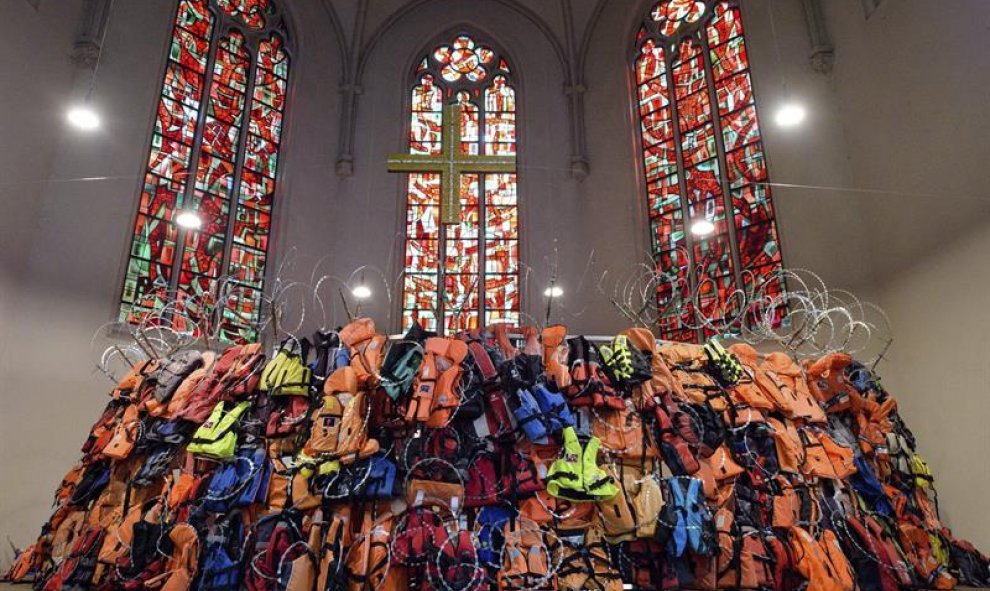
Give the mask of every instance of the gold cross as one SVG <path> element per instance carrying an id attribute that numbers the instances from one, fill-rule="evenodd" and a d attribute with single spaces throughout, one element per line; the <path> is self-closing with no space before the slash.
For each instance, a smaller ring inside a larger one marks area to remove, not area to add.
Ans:
<path id="1" fill-rule="evenodd" d="M 460 224 L 460 175 L 466 173 L 511 173 L 516 171 L 516 156 L 473 155 L 463 153 L 461 146 L 461 107 L 456 104 L 448 104 L 443 107 L 441 150 L 439 154 L 393 154 L 388 157 L 388 171 L 393 172 L 418 172 L 439 173 L 441 184 L 441 224 Z"/>

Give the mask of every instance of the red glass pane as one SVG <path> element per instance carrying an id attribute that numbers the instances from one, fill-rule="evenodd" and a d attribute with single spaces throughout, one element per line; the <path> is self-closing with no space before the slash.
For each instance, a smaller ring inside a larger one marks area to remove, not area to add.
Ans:
<path id="1" fill-rule="evenodd" d="M 725 79 L 716 84 L 716 90 L 718 98 L 719 108 L 720 114 L 724 115 L 730 112 L 753 103 L 753 93 L 751 80 L 748 72 L 742 72 Z"/>
<path id="2" fill-rule="evenodd" d="M 177 25 L 202 38 L 209 39 L 211 35 L 212 31 L 213 16 L 208 7 L 207 0 L 180 0 L 176 21 Z"/>
<path id="3" fill-rule="evenodd" d="M 188 232 L 186 236 L 182 267 L 183 271 L 190 271 L 197 274 L 212 277 L 217 277 L 221 274 L 221 270 L 224 253 L 225 237 L 221 235 L 210 236 L 199 232 Z"/>
<path id="4" fill-rule="evenodd" d="M 123 303 L 135 304 L 144 308 L 152 310 L 162 308 L 167 298 L 167 290 L 172 267 L 171 263 L 153 262 L 133 257 L 129 259 L 122 295 Z"/>
<path id="5" fill-rule="evenodd" d="M 739 242 L 740 261 L 744 268 L 758 267 L 780 263 L 781 259 L 776 230 L 774 223 L 767 223 L 756 226 L 748 226 L 737 231 L 737 238 Z"/>
<path id="6" fill-rule="evenodd" d="M 637 60 L 636 65 L 636 79 L 638 84 L 642 84 L 652 79 L 662 76 L 666 70 L 665 57 L 665 53 L 662 47 L 656 45 L 653 40 L 648 40 L 641 46 L 641 54 Z"/>
<path id="7" fill-rule="evenodd" d="M 265 27 L 265 15 L 271 11 L 270 0 L 216 0 L 220 9 L 230 16 L 236 18 L 249 27 L 255 29 L 259 29 Z"/>
<path id="8" fill-rule="evenodd" d="M 161 178 L 154 175 L 146 175 L 139 208 L 140 213 L 168 221 L 170 221 L 176 209 L 181 206 L 184 186 L 180 183 Z"/>
<path id="9" fill-rule="evenodd" d="M 656 216 L 651 220 L 651 224 L 653 237 L 653 246 L 654 252 L 673 250 L 685 246 L 684 235 L 683 215 L 681 209 L 674 209 L 662 215 Z"/>
<path id="10" fill-rule="evenodd" d="M 269 213 L 271 212 L 274 189 L 274 180 L 249 170 L 243 170 L 239 199 L 241 204 L 248 206 L 254 209 Z"/>
<path id="11" fill-rule="evenodd" d="M 488 206 L 486 209 L 486 236 L 494 238 L 516 238 L 518 229 L 518 210 L 516 206 Z"/>
<path id="12" fill-rule="evenodd" d="M 152 147 L 149 159 L 148 170 L 158 176 L 179 181 L 183 181 L 187 178 L 190 158 L 190 148 L 178 142 L 164 138 L 159 135 L 154 135 L 152 141 Z"/>
<path id="13" fill-rule="evenodd" d="M 200 231 L 207 235 L 217 235 L 222 236 L 226 234 L 229 210 L 229 200 L 215 195 L 196 191 L 191 208 L 197 212 L 202 222 Z"/>
<path id="14" fill-rule="evenodd" d="M 704 60 L 698 43 L 693 37 L 684 40 L 680 45 L 677 60 L 672 67 L 673 71 L 674 88 L 676 97 L 680 98 L 699 91 L 706 86 Z"/>
<path id="15" fill-rule="evenodd" d="M 649 210 L 653 214 L 681 208 L 680 190 L 677 173 L 669 176 L 661 178 L 649 184 L 648 189 Z"/>
<path id="16" fill-rule="evenodd" d="M 139 214 L 136 221 L 131 248 L 131 256 L 162 263 L 168 265 L 174 260 L 176 241 L 176 227 L 169 222 Z"/>
<path id="17" fill-rule="evenodd" d="M 664 141 L 672 139 L 673 135 L 673 129 L 669 107 L 646 115 L 641 118 L 642 134 L 643 146 L 651 146 Z"/>
<path id="18" fill-rule="evenodd" d="M 196 189 L 213 193 L 228 199 L 232 190 L 234 167 L 233 163 L 214 157 L 204 151 L 201 155 L 196 177 Z"/>
<path id="19" fill-rule="evenodd" d="M 756 114 L 755 107 L 751 106 L 726 116 L 722 120 L 723 133 L 726 151 L 731 151 L 759 140 L 761 136 Z"/>
<path id="20" fill-rule="evenodd" d="M 520 305 L 517 276 L 514 274 L 510 275 L 492 275 L 487 278 L 485 282 L 485 301 L 486 309 L 491 310 L 501 310 L 514 311 L 518 310 Z"/>
<path id="21" fill-rule="evenodd" d="M 744 39 L 740 37 L 732 40 L 726 44 L 716 47 L 711 50 L 711 56 L 713 73 L 716 80 L 720 80 L 732 74 L 748 69 L 748 59 Z"/>
<path id="22" fill-rule="evenodd" d="M 516 205 L 517 201 L 517 176 L 513 173 L 503 173 L 501 174 L 489 174 L 485 175 L 486 204 L 494 206 Z"/>
<path id="23" fill-rule="evenodd" d="M 749 225 L 755 225 L 774 220 L 774 210 L 767 185 L 747 185 L 738 189 L 732 190 L 733 207 L 736 213 L 736 223 L 738 228 Z"/>
<path id="24" fill-rule="evenodd" d="M 175 28 L 169 56 L 172 60 L 193 71 L 201 74 L 205 72 L 207 59 L 209 51 L 209 42 L 202 38 L 196 36 L 182 28 Z"/>
<path id="25" fill-rule="evenodd" d="M 722 2 L 715 7 L 714 14 L 708 26 L 707 31 L 709 46 L 714 47 L 734 38 L 742 36 L 743 32 L 740 12 L 738 8 L 731 7 L 726 3 Z"/>
<path id="26" fill-rule="evenodd" d="M 214 64 L 213 83 L 223 85 L 242 93 L 246 91 L 247 85 L 247 74 L 249 67 L 249 57 L 243 46 L 243 38 L 233 33 L 230 37 L 221 41 Z"/>
<path id="27" fill-rule="evenodd" d="M 248 135 L 247 146 L 245 160 L 245 166 L 257 172 L 260 172 L 268 177 L 275 178 L 277 170 L 277 166 L 278 146 L 253 135 Z"/>
<path id="28" fill-rule="evenodd" d="M 238 147 L 239 129 L 223 121 L 218 120 L 208 116 L 204 126 L 202 145 L 203 152 L 232 162 L 235 158 Z"/>
<path id="29" fill-rule="evenodd" d="M 437 308 L 438 304 L 437 293 L 437 284 L 435 275 L 414 274 L 408 273 L 404 276 L 403 305 L 404 309 L 411 310 L 415 309 L 433 311 Z"/>
<path id="30" fill-rule="evenodd" d="M 719 172 L 717 160 L 712 160 L 702 163 L 684 173 L 688 199 L 691 203 L 720 198 L 722 191 L 719 179 Z"/>
<path id="31" fill-rule="evenodd" d="M 445 264 L 444 268 L 447 273 L 470 274 L 474 274 L 478 273 L 479 267 L 479 246 L 477 240 L 454 240 L 449 238 L 446 242 L 446 249 Z"/>
<path id="32" fill-rule="evenodd" d="M 683 161 L 685 166 L 692 166 L 716 156 L 716 148 L 714 127 L 711 124 L 707 124 L 693 131 L 685 132 L 682 136 L 682 147 Z"/>
<path id="33" fill-rule="evenodd" d="M 670 36 L 674 34 L 682 27 L 697 22 L 705 12 L 705 2 L 698 0 L 665 0 L 655 5 L 650 14 L 652 19 L 658 23 L 660 34 Z"/>
<path id="34" fill-rule="evenodd" d="M 439 255 L 438 257 L 439 244 L 439 240 L 419 240 L 411 239 L 406 241 L 405 262 L 405 268 L 410 271 L 436 273 L 439 269 Z"/>
<path id="35" fill-rule="evenodd" d="M 238 207 L 234 224 L 233 239 L 235 243 L 240 244 L 264 251 L 268 250 L 268 243 L 271 226 L 271 215 L 243 207 Z"/>
<path id="36" fill-rule="evenodd" d="M 475 274 L 463 275 L 447 274 L 444 278 L 444 305 L 448 318 L 460 310 L 470 311 L 478 309 L 480 288 L 479 283 L 479 276 Z"/>
<path id="37" fill-rule="evenodd" d="M 272 72 L 277 76 L 284 79 L 288 77 L 288 57 L 285 51 L 284 42 L 279 36 L 274 36 L 270 39 L 260 42 L 257 62 L 258 66 Z"/>
<path id="38" fill-rule="evenodd" d="M 732 187 L 737 187 L 745 184 L 763 182 L 767 181 L 767 172 L 766 163 L 761 143 L 756 143 L 727 154 L 727 163 L 729 180 Z"/>
<path id="39" fill-rule="evenodd" d="M 162 94 L 167 98 L 181 102 L 185 105 L 199 109 L 203 91 L 203 76 L 179 65 L 170 61 L 166 70 Z"/>
<path id="40" fill-rule="evenodd" d="M 701 276 L 718 277 L 732 272 L 731 254 L 727 235 L 715 235 L 695 242 L 694 249 L 694 265 Z"/>
<path id="41" fill-rule="evenodd" d="M 676 170 L 677 163 L 676 158 L 676 153 L 673 140 L 654 146 L 644 148 L 644 165 L 647 181 L 649 182 L 664 176 L 668 176 Z"/>
<path id="42" fill-rule="evenodd" d="M 644 115 L 669 105 L 669 97 L 667 91 L 666 77 L 660 77 L 639 86 L 639 93 L 640 113 Z"/>
<path id="43" fill-rule="evenodd" d="M 284 108 L 285 95 L 286 89 L 286 81 L 263 69 L 257 69 L 256 79 L 253 96 L 255 101 L 260 101 L 270 106 L 280 110 Z"/>
<path id="44" fill-rule="evenodd" d="M 231 249 L 230 263 L 228 269 L 228 274 L 239 282 L 260 287 L 264 279 L 265 261 L 266 257 L 265 253 L 250 248 L 234 245 Z"/>
<path id="45" fill-rule="evenodd" d="M 441 88 L 434 83 L 434 78 L 429 75 L 425 75 L 421 80 L 420 84 L 414 87 L 412 91 L 412 111 L 424 111 L 441 112 L 443 105 L 443 93 Z"/>
<path id="46" fill-rule="evenodd" d="M 503 112 L 501 113 L 514 112 L 516 109 L 516 103 L 515 92 L 508 83 L 507 79 L 503 76 L 498 76 L 493 81 L 491 85 L 485 90 L 485 109 L 486 113 L 492 113 Z"/>
<path id="47" fill-rule="evenodd" d="M 216 118 L 227 122 L 237 126 L 241 126 L 241 120 L 243 113 L 245 98 L 243 93 L 231 89 L 227 87 L 213 84 L 210 90 L 210 99 L 208 107 L 208 114 Z"/>
<path id="48" fill-rule="evenodd" d="M 485 247 L 485 272 L 488 274 L 509 274 L 515 277 L 519 270 L 519 245 L 517 240 L 486 240 Z"/>
<path id="49" fill-rule="evenodd" d="M 705 90 L 678 100 L 677 105 L 679 126 L 682 131 L 689 131 L 711 121 L 711 107 L 708 92 Z"/>
<path id="50" fill-rule="evenodd" d="M 180 103 L 163 97 L 159 102 L 155 125 L 155 133 L 169 139 L 181 142 L 187 145 L 193 145 L 196 125 L 198 118 L 198 113 L 196 109 L 184 105 Z"/>
<path id="51" fill-rule="evenodd" d="M 264 139 L 271 142 L 279 143 L 282 129 L 282 113 L 278 110 L 258 102 L 252 104 L 249 129 L 251 133 Z"/>
<path id="52" fill-rule="evenodd" d="M 410 153 L 417 154 L 439 154 L 442 149 L 442 112 L 413 112 L 412 115 L 409 135 L 410 145 Z"/>

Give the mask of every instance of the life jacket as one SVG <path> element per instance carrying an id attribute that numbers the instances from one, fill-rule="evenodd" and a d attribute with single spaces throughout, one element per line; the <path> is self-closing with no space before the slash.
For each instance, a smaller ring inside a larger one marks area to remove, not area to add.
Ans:
<path id="1" fill-rule="evenodd" d="M 934 484 L 934 478 L 931 470 L 928 464 L 920 454 L 915 453 L 911 455 L 910 464 L 911 473 L 914 478 L 915 486 L 922 488 L 933 488 Z"/>
<path id="2" fill-rule="evenodd" d="M 104 456 L 117 460 L 122 460 L 129 456 L 134 448 L 140 433 L 141 425 L 138 406 L 134 403 L 126 407 L 117 425 L 111 438 L 102 451 Z"/>
<path id="3" fill-rule="evenodd" d="M 854 591 L 855 585 L 848 562 L 842 553 L 834 533 L 827 529 L 822 532 L 821 538 L 818 542 L 802 527 L 792 527 L 789 531 L 789 542 L 795 570 L 808 582 L 807 591 Z"/>
<path id="4" fill-rule="evenodd" d="M 440 514 L 421 503 L 412 506 L 395 518 L 394 525 L 395 532 L 390 543 L 391 557 L 392 564 L 419 568 L 428 566 L 437 559 L 441 547 L 449 543 L 449 533 Z"/>
<path id="5" fill-rule="evenodd" d="M 597 457 L 601 442 L 593 436 L 582 450 L 574 427 L 568 427 L 563 430 L 564 447 L 563 455 L 552 464 L 547 475 L 547 491 L 553 496 L 580 502 L 612 499 L 619 491 L 617 485 L 611 477 L 597 465 Z"/>
<path id="6" fill-rule="evenodd" d="M 228 459 L 234 456 L 238 436 L 237 429 L 238 422 L 251 406 L 251 402 L 245 401 L 229 407 L 223 402 L 217 403 L 208 419 L 196 431 L 187 448 L 188 453 L 197 454 L 217 459 Z"/>
<path id="7" fill-rule="evenodd" d="M 949 542 L 950 561 L 952 574 L 956 576 L 961 585 L 976 587 L 990 586 L 990 559 L 985 556 L 970 543 L 966 541 L 955 539 L 947 529 L 942 531 Z"/>
<path id="8" fill-rule="evenodd" d="M 220 400 L 231 400 L 246 396 L 254 391 L 260 380 L 259 374 L 265 360 L 259 343 L 233 346 L 224 351 L 213 367 L 213 371 L 200 381 L 195 391 L 191 393 L 185 406 L 179 413 L 177 417 L 196 423 L 203 423 L 210 415 Z"/>
<path id="9" fill-rule="evenodd" d="M 380 384 L 390 398 L 395 401 L 408 395 L 415 379 L 418 374 L 424 358 L 422 346 L 416 343 L 408 344 L 408 335 L 402 342 L 391 346 L 389 350 L 382 368 Z M 394 353 L 401 349 L 404 352 L 400 355 Z"/>
<path id="10" fill-rule="evenodd" d="M 205 509 L 217 513 L 224 513 L 235 507 L 248 507 L 256 503 L 265 503 L 271 470 L 266 449 L 259 446 L 239 448 L 234 457 L 215 471 L 209 481 L 203 501 Z"/>
<path id="11" fill-rule="evenodd" d="M 465 485 L 465 507 L 480 507 L 498 504 L 500 500 L 499 479 L 497 472 L 497 458 L 487 453 L 478 453 L 471 461 L 468 467 Z"/>
<path id="12" fill-rule="evenodd" d="M 112 399 L 108 403 L 100 417 L 92 426 L 86 441 L 80 450 L 84 455 L 82 460 L 90 460 L 98 458 L 115 433 L 124 409 L 131 405 Z"/>
<path id="13" fill-rule="evenodd" d="M 362 388 L 372 388 L 378 384 L 381 367 L 384 360 L 387 337 L 376 333 L 375 324 L 370 318 L 358 318 L 339 331 L 340 340 L 348 347 L 350 358 L 350 364 L 356 373 L 359 384 Z"/>
<path id="14" fill-rule="evenodd" d="M 803 583 L 801 575 L 795 570 L 790 550 L 790 546 L 772 530 L 768 530 L 763 536 L 765 545 L 770 558 L 770 562 L 773 574 L 772 578 L 773 584 L 769 587 L 774 591 L 790 591 L 800 588 Z"/>
<path id="15" fill-rule="evenodd" d="M 268 392 L 273 396 L 286 395 L 309 396 L 312 377 L 312 372 L 307 363 L 308 352 L 311 345 L 307 339 L 298 340 L 288 339 L 283 341 L 275 355 L 269 359 L 261 373 L 258 389 L 264 392 Z"/>
<path id="16" fill-rule="evenodd" d="M 58 563 L 56 568 L 42 587 L 43 591 L 60 591 L 64 588 L 89 586 L 95 570 L 97 555 L 105 533 L 103 529 L 98 527 L 84 527 L 74 539 L 64 559 Z"/>
<path id="17" fill-rule="evenodd" d="M 844 353 L 831 353 L 812 363 L 807 365 L 808 384 L 811 392 L 821 404 L 827 413 L 843 412 L 851 408 L 860 409 L 862 396 L 848 378 L 847 371 L 853 362 L 852 357 Z"/>
<path id="18" fill-rule="evenodd" d="M 652 413 L 653 437 L 658 446 L 665 463 L 675 475 L 685 476 L 695 474 L 700 468 L 699 462 L 696 451 L 690 445 L 681 430 L 675 428 L 667 409 L 667 405 L 657 405 L 653 407 Z"/>
<path id="19" fill-rule="evenodd" d="M 568 339 L 568 362 L 570 370 L 570 384 L 564 391 L 569 405 L 574 407 L 623 408 L 625 404 L 621 396 L 613 387 L 609 379 L 602 370 L 597 349 L 585 338 L 579 336 Z"/>
<path id="20" fill-rule="evenodd" d="M 0 579 L 6 581 L 13 583 L 25 582 L 29 577 L 37 577 L 41 568 L 45 556 L 44 545 L 40 540 L 17 552 L 9 569 L 3 575 Z"/>
<path id="21" fill-rule="evenodd" d="M 632 512 L 633 537 L 640 538 L 651 538 L 655 536 L 659 517 L 664 505 L 664 500 L 657 474 L 653 471 L 646 472 L 647 466 L 639 467 L 622 464 L 619 468 L 621 472 L 618 479 L 621 483 L 622 496 L 626 497 Z M 605 509 L 602 508 L 602 520 L 605 521 Z M 622 513 L 621 509 L 615 514 L 621 517 Z M 600 507 L 608 506 L 600 503 Z"/>
<path id="22" fill-rule="evenodd" d="M 245 584 L 249 591 L 310 591 L 315 583 L 317 571 L 315 549 L 319 548 L 320 521 L 313 519 L 304 519 L 300 513 L 290 509 L 263 517 L 258 522 L 254 529 L 253 549 L 245 573 Z"/>
<path id="23" fill-rule="evenodd" d="M 289 510 L 308 511 L 321 505 L 321 498 L 312 491 L 307 473 L 303 470 L 301 465 L 294 462 L 293 458 L 271 458 L 271 472 L 268 479 L 267 500 L 267 507 L 272 510 Z"/>
<path id="24" fill-rule="evenodd" d="M 952 589 L 955 585 L 955 580 L 944 570 L 932 551 L 931 542 L 927 533 L 921 528 L 909 521 L 899 521 L 897 527 L 900 545 L 919 578 L 927 584 L 933 586 L 937 589 Z"/>
<path id="25" fill-rule="evenodd" d="M 547 380 L 553 383 L 558 391 L 563 391 L 570 385 L 571 379 L 568 362 L 569 348 L 564 344 L 567 337 L 567 330 L 565 326 L 556 325 L 544 328 L 541 335 L 541 340 L 543 348 L 543 362 Z"/>
<path id="26" fill-rule="evenodd" d="M 730 387 L 741 381 L 745 375 L 744 369 L 739 359 L 732 353 L 725 349 L 717 339 L 712 338 L 707 341 L 703 347 L 711 372 L 723 386 Z"/>
<path id="27" fill-rule="evenodd" d="M 743 343 L 731 345 L 728 350 L 738 361 L 742 369 L 743 375 L 728 391 L 733 404 L 739 407 L 747 407 L 758 411 L 761 415 L 774 410 L 786 414 L 791 405 L 789 400 L 784 399 L 775 382 L 768 377 L 762 368 L 759 353 L 750 345 Z"/>
<path id="28" fill-rule="evenodd" d="M 208 531 L 199 564 L 200 576 L 195 586 L 198 591 L 227 591 L 241 588 L 242 560 L 253 558 L 253 556 L 244 556 L 244 527 L 240 511 L 235 511 L 228 514 L 225 518 L 220 520 Z"/>
<path id="29" fill-rule="evenodd" d="M 662 488 L 666 502 L 659 518 L 658 539 L 666 545 L 668 555 L 674 558 L 680 558 L 689 550 L 698 555 L 711 556 L 717 551 L 718 546 L 712 516 L 704 500 L 701 481 L 695 478 L 681 477 L 665 478 Z"/>
<path id="30" fill-rule="evenodd" d="M 478 386 L 484 401 L 484 421 L 483 426 L 489 437 L 497 440 L 514 434 L 516 430 L 515 418 L 506 401 L 504 391 L 501 387 L 500 375 L 487 349 L 482 341 L 477 338 L 473 338 L 467 342 L 470 355 L 476 366 L 480 377 Z"/>
<path id="31" fill-rule="evenodd" d="M 500 559 L 504 545 L 504 527 L 510 520 L 516 516 L 516 512 L 512 509 L 500 506 L 485 506 L 478 512 L 475 522 L 475 531 L 477 536 L 478 558 L 481 566 L 491 569 L 497 569 L 501 567 Z"/>
<path id="32" fill-rule="evenodd" d="M 528 523 L 524 526 L 520 520 L 510 520 L 504 527 L 504 545 L 502 553 L 502 566 L 497 575 L 497 584 L 500 591 L 555 591 L 558 586 L 557 573 L 551 569 L 552 563 L 548 541 L 542 530 L 534 524 Z"/>
<path id="33" fill-rule="evenodd" d="M 612 456 L 638 460 L 644 459 L 647 452 L 644 442 L 646 436 L 644 431 L 641 417 L 632 406 L 631 401 L 627 401 L 626 407 L 622 409 L 595 409 L 592 413 L 592 434 L 601 440 L 603 448 Z"/>
<path id="34" fill-rule="evenodd" d="M 143 405 L 150 415 L 157 416 L 163 414 L 172 397 L 186 378 L 203 365 L 203 355 L 197 351 L 191 350 L 184 350 L 176 353 L 166 359 L 162 360 L 146 379 L 153 384 L 151 395 L 143 401 Z"/>
<path id="35" fill-rule="evenodd" d="M 461 364 L 468 355 L 468 347 L 463 341 L 447 338 L 431 337 L 426 340 L 423 359 L 413 386 L 412 396 L 406 416 L 406 421 L 412 423 L 419 422 L 431 427 L 441 427 L 447 424 L 460 404 L 460 398 L 458 392 L 462 368 Z"/>
<path id="36" fill-rule="evenodd" d="M 879 542 L 856 515 L 846 516 L 845 522 L 838 522 L 834 527 L 844 552 L 853 568 L 857 583 L 862 591 L 899 591 L 899 582 L 893 571 L 894 566 L 887 557 Z"/>
<path id="37" fill-rule="evenodd" d="M 789 418 L 803 419 L 812 423 L 821 423 L 827 420 L 826 415 L 817 401 L 812 395 L 809 389 L 801 367 L 790 357 L 786 353 L 774 352 L 766 356 L 761 366 L 764 374 L 774 386 L 766 390 L 776 402 L 778 407 Z"/>
<path id="38" fill-rule="evenodd" d="M 341 581 L 346 591 L 374 591 L 382 589 L 391 590 L 404 588 L 400 583 L 403 574 L 398 568 L 389 565 L 390 539 L 394 521 L 393 515 L 387 512 L 374 519 L 371 511 L 366 508 L 359 522 L 351 521 L 352 528 L 359 525 L 360 530 L 351 532 L 352 543 L 345 554 Z"/>
<path id="39" fill-rule="evenodd" d="M 321 546 L 318 553 L 319 559 L 319 570 L 317 578 L 317 590 L 327 590 L 336 589 L 343 574 L 342 570 L 344 554 L 351 544 L 350 533 L 350 512 L 348 506 L 330 513 L 326 522 L 322 526 L 323 530 Z"/>
<path id="40" fill-rule="evenodd" d="M 899 587 L 919 587 L 923 582 L 918 579 L 912 566 L 905 557 L 904 553 L 900 546 L 896 536 L 885 524 L 888 521 L 884 518 L 862 513 L 860 519 L 877 542 L 881 560 L 885 565 L 889 565 L 888 570 L 898 578 Z"/>
<path id="41" fill-rule="evenodd" d="M 183 379 L 173 393 L 162 411 L 158 412 L 154 409 L 149 409 L 149 412 L 170 419 L 178 418 L 204 380 L 208 379 L 215 370 L 217 355 L 211 351 L 200 352 L 200 365 Z"/>
<path id="42" fill-rule="evenodd" d="M 658 353 L 657 342 L 653 333 L 645 328 L 639 327 L 624 330 L 621 334 L 628 338 L 630 346 L 646 359 L 649 366 L 649 378 L 643 382 L 633 385 L 633 399 L 636 406 L 640 411 L 650 410 L 660 396 L 672 396 L 676 398 L 683 398 L 684 394 L 672 373 Z"/>
<path id="43" fill-rule="evenodd" d="M 601 500 L 597 502 L 601 524 L 601 534 L 611 545 L 626 541 L 631 541 L 637 537 L 637 520 L 633 513 L 633 506 L 624 486 L 619 486 L 617 493 L 610 499 Z M 620 477 L 610 465 L 605 471 L 614 482 L 621 482 Z"/>
<path id="44" fill-rule="evenodd" d="M 759 532 L 751 528 L 742 528 L 738 526 L 731 511 L 724 507 L 715 512 L 714 521 L 718 542 L 718 552 L 711 557 L 700 556 L 695 558 L 695 579 L 692 587 L 702 589 L 766 589 L 772 584 L 773 578 L 770 555 Z"/>
<path id="45" fill-rule="evenodd" d="M 641 351 L 630 346 L 629 337 L 625 334 L 620 333 L 614 337 L 611 344 L 600 346 L 600 356 L 603 363 L 603 368 L 613 384 L 627 386 L 627 387 L 642 383 L 650 379 L 651 375 L 649 361 Z"/>
<path id="46" fill-rule="evenodd" d="M 802 427 L 797 430 L 804 449 L 804 460 L 801 466 L 801 472 L 807 477 L 838 479 L 840 478 L 822 441 L 824 434 L 820 435 L 809 428 Z M 851 460 L 851 450 L 849 455 Z"/>
<path id="47" fill-rule="evenodd" d="M 79 506 L 87 506 L 93 499 L 97 498 L 110 481 L 111 467 L 109 460 L 102 460 L 87 465 L 78 481 L 73 485 L 68 486 L 64 492 L 68 494 L 66 501 L 68 505 Z"/>
<path id="48" fill-rule="evenodd" d="M 622 591 L 623 587 L 621 576 L 612 561 L 602 533 L 596 527 L 580 534 L 561 537 L 562 552 L 559 568 L 556 573 L 561 587 L 570 590 L 601 591 Z"/>
<path id="49" fill-rule="evenodd" d="M 147 581 L 145 587 L 151 589 L 161 589 L 161 591 L 188 591 L 197 575 L 199 560 L 199 538 L 197 530 L 187 523 L 178 523 L 173 526 L 168 534 L 173 550 L 162 574 Z"/>
<path id="50" fill-rule="evenodd" d="M 111 398 L 114 400 L 130 401 L 132 398 L 136 398 L 136 393 L 140 390 L 145 378 L 157 368 L 159 362 L 156 360 L 147 360 L 135 363 L 128 372 L 118 383 L 111 393 Z"/>

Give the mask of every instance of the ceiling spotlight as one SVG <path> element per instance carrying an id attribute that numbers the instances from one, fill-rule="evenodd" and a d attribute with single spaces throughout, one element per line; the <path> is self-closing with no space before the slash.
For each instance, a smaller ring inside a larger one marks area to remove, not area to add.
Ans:
<path id="1" fill-rule="evenodd" d="M 68 122 L 75 127 L 79 129 L 88 131 L 96 129 L 100 126 L 100 119 L 97 113 L 87 104 L 71 107 L 66 114 Z"/>
<path id="2" fill-rule="evenodd" d="M 547 288 L 544 292 L 544 296 L 550 298 L 557 298 L 562 296 L 564 292 L 562 288 L 558 286 L 552 286 Z"/>
<path id="3" fill-rule="evenodd" d="M 361 300 L 370 298 L 372 295 L 372 290 L 366 285 L 362 283 L 356 286 L 352 290 L 352 295 L 356 298 Z"/>
<path id="4" fill-rule="evenodd" d="M 692 224 L 690 229 L 692 234 L 696 236 L 708 236 L 715 232 L 715 225 L 710 221 L 706 219 L 699 219 Z"/>
<path id="5" fill-rule="evenodd" d="M 196 212 L 186 210 L 179 213 L 176 218 L 176 223 L 182 227 L 191 230 L 198 230 L 202 225 L 202 220 Z"/>
<path id="6" fill-rule="evenodd" d="M 795 103 L 786 103 L 780 107 L 776 114 L 776 121 L 779 126 L 784 127 L 792 127 L 798 125 L 804 121 L 806 117 L 806 110 L 802 105 Z"/>

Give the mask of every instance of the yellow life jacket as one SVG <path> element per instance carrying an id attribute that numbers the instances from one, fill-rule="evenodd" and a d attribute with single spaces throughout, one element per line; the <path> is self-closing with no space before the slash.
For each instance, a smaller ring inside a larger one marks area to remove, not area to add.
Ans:
<path id="1" fill-rule="evenodd" d="M 225 403 L 221 401 L 215 406 L 208 419 L 197 430 L 187 448 L 190 453 L 207 456 L 217 459 L 228 459 L 233 457 L 237 441 L 237 432 L 235 428 L 240 418 L 250 407 L 251 403 L 247 401 L 238 403 L 231 410 L 226 410 Z"/>

